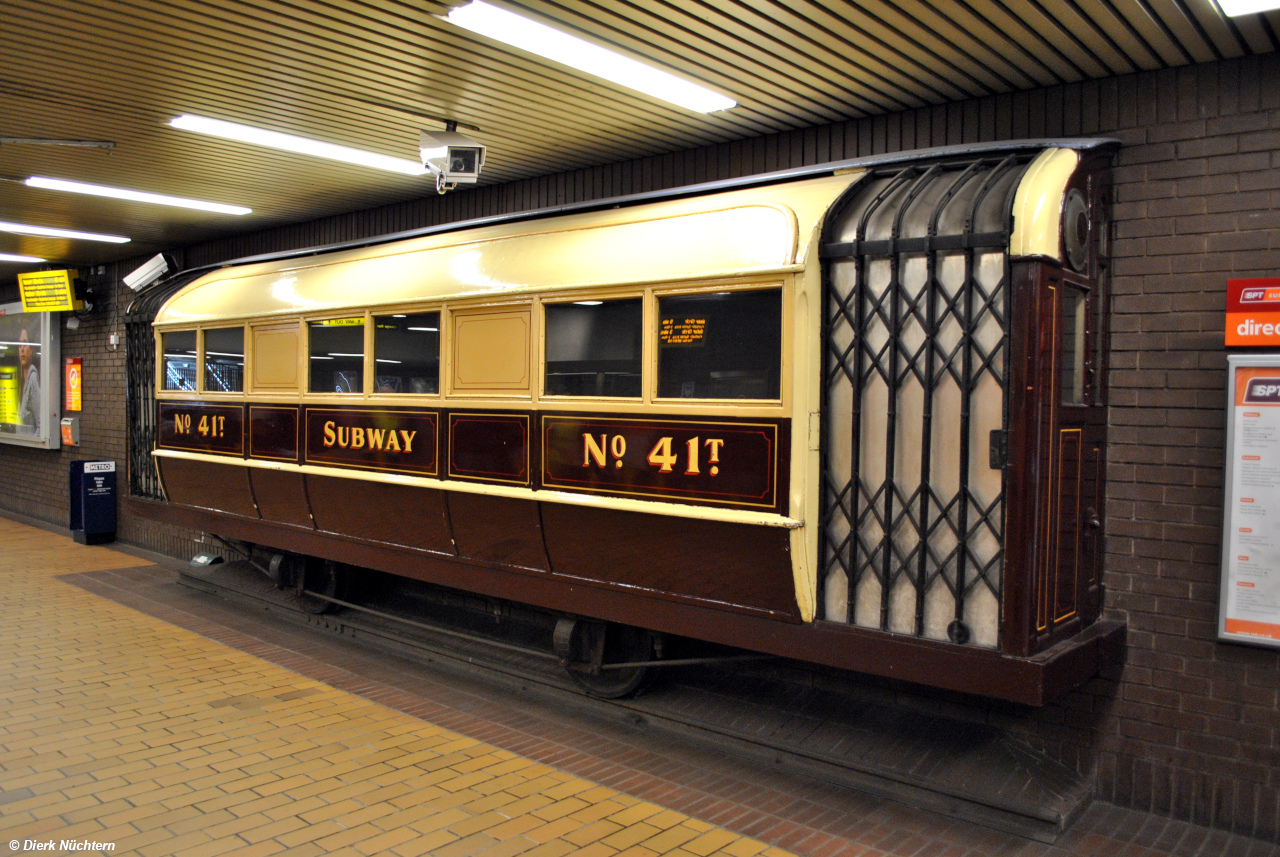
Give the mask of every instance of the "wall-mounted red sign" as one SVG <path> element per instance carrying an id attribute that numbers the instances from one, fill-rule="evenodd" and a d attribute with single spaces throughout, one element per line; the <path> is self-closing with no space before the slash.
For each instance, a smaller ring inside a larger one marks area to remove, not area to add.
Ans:
<path id="1" fill-rule="evenodd" d="M 1229 279 L 1228 286 L 1226 317 L 1226 346 L 1249 346 L 1280 347 L 1280 278 L 1256 278 L 1252 279 Z"/>
<path id="2" fill-rule="evenodd" d="M 82 358 L 73 358 L 69 357 L 64 359 L 64 391 L 65 395 L 64 410 L 77 412 L 82 410 L 82 385 L 83 375 Z"/>

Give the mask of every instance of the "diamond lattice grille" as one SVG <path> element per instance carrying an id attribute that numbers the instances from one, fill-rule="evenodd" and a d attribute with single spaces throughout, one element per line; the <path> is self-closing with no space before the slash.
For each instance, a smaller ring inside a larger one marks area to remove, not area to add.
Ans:
<path id="1" fill-rule="evenodd" d="M 1006 429 L 1006 368 L 1008 357 L 1008 214 L 1025 159 L 1011 159 L 896 169 L 868 175 L 833 220 L 824 249 L 827 263 L 821 562 L 824 618 L 879 630 L 990 647 L 998 647 L 1006 507 L 1003 470 L 991 467 L 992 434 Z"/>

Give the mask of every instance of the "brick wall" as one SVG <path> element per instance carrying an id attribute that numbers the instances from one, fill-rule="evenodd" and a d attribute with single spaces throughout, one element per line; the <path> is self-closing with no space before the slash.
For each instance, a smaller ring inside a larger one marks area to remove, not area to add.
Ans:
<path id="1" fill-rule="evenodd" d="M 1280 270 L 1280 155 L 1280 62 L 1274 54 L 999 96 L 815 128 L 457 193 L 186 248 L 189 266 L 260 252 L 326 243 L 438 223 L 888 151 L 971 141 L 1069 135 L 1110 135 L 1125 142 L 1117 160 L 1106 580 L 1108 614 L 1129 623 L 1128 663 L 1046 709 L 1034 710 L 897 687 L 912 703 L 993 720 L 1081 771 L 1095 776 L 1101 798 L 1273 840 L 1277 838 L 1280 776 L 1280 653 L 1216 642 L 1225 404 L 1224 295 L 1227 277 L 1274 275 Z M 65 522 L 67 461 L 78 456 L 123 459 L 123 356 L 103 349 L 110 318 L 99 315 L 64 339 L 64 355 L 86 357 L 86 407 L 81 450 L 51 454 L 0 447 L 0 478 L 17 489 L 0 497 L 0 506 L 54 522 Z M 190 534 L 121 517 L 121 538 L 179 556 L 197 550 Z M 123 264 L 103 278 L 112 281 L 132 265 Z"/>

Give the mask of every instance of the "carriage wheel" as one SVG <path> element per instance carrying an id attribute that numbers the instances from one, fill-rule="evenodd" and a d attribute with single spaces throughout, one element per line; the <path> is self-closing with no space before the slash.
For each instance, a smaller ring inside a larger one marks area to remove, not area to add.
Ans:
<path id="1" fill-rule="evenodd" d="M 331 560 L 299 556 L 294 558 L 295 568 L 295 600 L 300 609 L 314 615 L 330 612 L 337 609 L 338 605 L 326 600 L 303 593 L 309 592 L 333 598 L 345 599 L 348 579 L 346 571 L 341 565 Z"/>
<path id="2" fill-rule="evenodd" d="M 651 682 L 656 672 L 654 668 L 642 666 L 611 670 L 608 665 L 615 664 L 649 662 L 655 659 L 655 636 L 652 632 L 631 626 L 569 618 L 563 618 L 557 622 L 554 634 L 555 650 L 561 656 L 572 679 L 590 695 L 609 699 L 626 697 L 640 692 Z"/>

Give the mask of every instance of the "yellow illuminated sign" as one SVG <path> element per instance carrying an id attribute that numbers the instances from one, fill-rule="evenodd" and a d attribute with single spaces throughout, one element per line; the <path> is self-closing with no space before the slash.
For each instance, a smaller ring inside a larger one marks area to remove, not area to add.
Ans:
<path id="1" fill-rule="evenodd" d="M 0 422 L 16 426 L 19 422 L 19 365 L 0 365 Z"/>
<path id="2" fill-rule="evenodd" d="M 683 319 L 669 318 L 661 318 L 659 330 L 659 340 L 666 345 L 686 345 L 699 343 L 705 338 L 706 318 L 687 318 Z"/>
<path id="3" fill-rule="evenodd" d="M 316 326 L 326 327 L 349 326 L 362 326 L 364 322 L 364 317 L 347 318 L 329 319 L 312 323 Z"/>
<path id="4" fill-rule="evenodd" d="M 22 273 L 18 275 L 19 288 L 24 312 L 70 311 L 80 309 L 83 305 L 75 299 L 73 283 L 76 272 L 69 270 Z"/>

